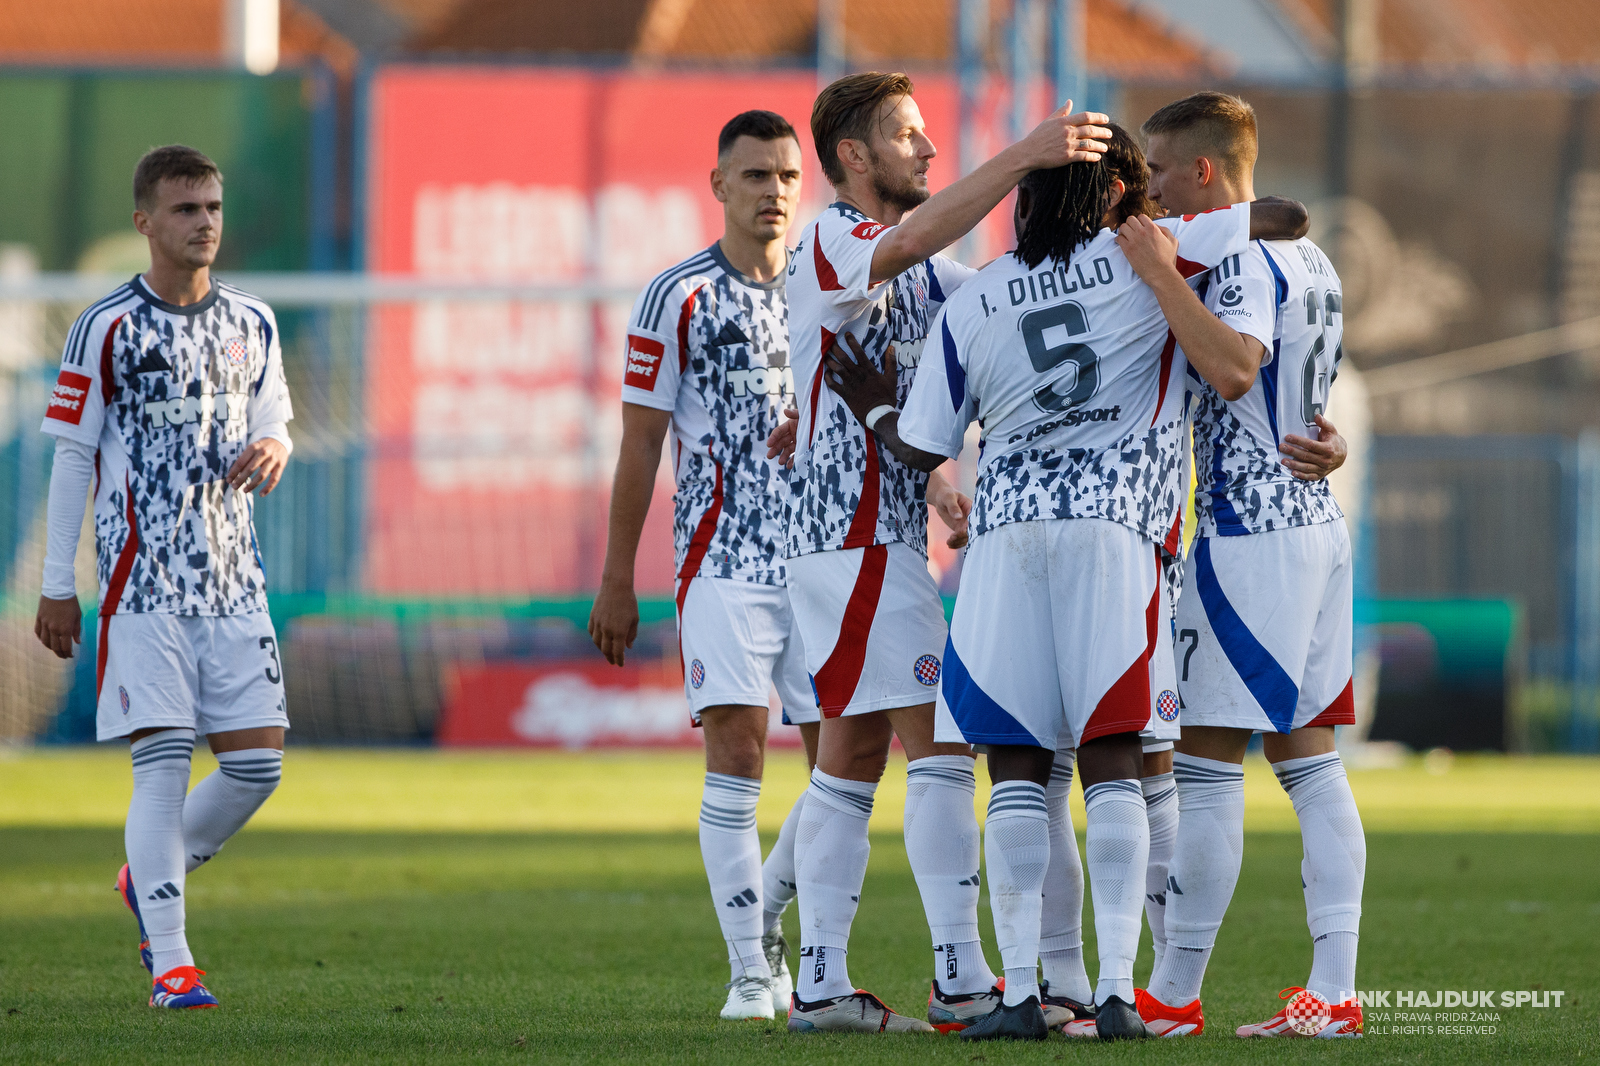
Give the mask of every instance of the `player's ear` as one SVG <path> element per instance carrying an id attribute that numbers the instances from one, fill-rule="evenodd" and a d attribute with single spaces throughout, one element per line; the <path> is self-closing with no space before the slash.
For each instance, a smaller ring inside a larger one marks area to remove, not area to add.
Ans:
<path id="1" fill-rule="evenodd" d="M 1126 192 L 1126 184 L 1121 178 L 1114 178 L 1111 185 L 1110 196 L 1108 204 L 1108 209 L 1114 209 L 1121 201 Z"/>
<path id="2" fill-rule="evenodd" d="M 715 199 L 719 202 L 726 203 L 727 199 L 725 184 L 725 178 L 719 166 L 711 170 L 709 174 L 709 182 Z"/>
<path id="3" fill-rule="evenodd" d="M 1195 160 L 1196 175 L 1198 184 L 1203 187 L 1209 185 L 1214 177 L 1215 171 L 1209 158 L 1202 156 Z"/>

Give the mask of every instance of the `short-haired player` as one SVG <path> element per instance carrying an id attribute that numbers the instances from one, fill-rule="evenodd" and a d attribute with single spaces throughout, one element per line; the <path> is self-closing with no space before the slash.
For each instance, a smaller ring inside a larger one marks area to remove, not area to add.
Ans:
<path id="1" fill-rule="evenodd" d="M 630 318 L 622 393 L 623 435 L 611 501 L 609 536 L 602 580 L 588 625 L 591 637 L 610 662 L 622 666 L 639 624 L 633 565 L 669 429 L 673 444 L 676 599 L 686 692 L 694 722 L 703 728 L 707 764 L 699 826 L 702 855 L 732 969 L 723 1019 L 768 1019 L 787 1007 L 792 986 L 780 917 L 794 894 L 794 837 L 805 795 L 795 803 L 763 868 L 755 814 L 763 773 L 770 688 L 777 687 L 787 723 L 798 725 L 812 763 L 820 717 L 806 677 L 804 656 L 788 590 L 782 544 L 790 493 L 787 471 L 765 455 L 764 443 L 794 395 L 789 365 L 784 241 L 801 194 L 802 156 L 794 130 L 779 114 L 757 109 L 734 116 L 721 130 L 710 188 L 724 208 L 724 232 L 717 242 L 656 276 L 637 298 Z"/>
<path id="2" fill-rule="evenodd" d="M 127 859 L 116 885 L 140 923 L 142 961 L 151 974 L 151 1007 L 204 1008 L 219 1005 L 203 983 L 185 936 L 186 875 L 215 855 L 279 784 L 287 718 L 281 668 L 253 521 L 253 490 L 270 493 L 282 475 L 291 447 L 286 425 L 292 416 L 274 313 L 265 303 L 210 276 L 223 231 L 223 176 L 211 160 L 188 146 L 154 148 L 139 161 L 134 178 L 134 225 L 147 239 L 152 266 L 81 313 L 70 331 L 42 430 L 57 439 L 48 501 L 47 550 L 35 633 L 56 655 L 68 659 L 82 637 L 73 565 L 86 500 L 93 485 L 99 588 L 97 739 L 129 738 L 134 786 L 125 831 Z M 205 734 L 220 766 L 190 791 L 191 750 L 198 734 Z"/>
<path id="3" fill-rule="evenodd" d="M 1343 515 L 1323 477 L 1342 462 L 1346 445 L 1323 414 L 1342 353 L 1342 296 L 1338 276 L 1320 248 L 1303 238 L 1293 241 L 1260 241 L 1219 265 L 1202 281 L 1206 309 L 1251 352 L 1252 370 L 1228 390 L 1193 381 L 1197 529 L 1176 614 L 1183 731 L 1172 760 L 1181 811 L 1166 898 L 1166 949 L 1137 1005 L 1152 1034 L 1181 1035 L 1203 1031 L 1200 992 L 1204 971 L 1239 874 L 1243 841 L 1243 759 L 1252 733 L 1263 733 L 1264 752 L 1295 807 L 1304 841 L 1302 872 L 1313 951 L 1311 974 L 1290 1004 L 1266 1022 L 1239 1027 L 1238 1036 L 1360 1036 L 1362 1013 L 1353 995 L 1365 849 L 1360 819 L 1334 740 L 1334 726 L 1353 722 L 1351 552 Z M 1257 145 L 1255 116 L 1248 103 L 1220 92 L 1203 92 L 1167 105 L 1146 121 L 1152 196 L 1174 213 L 1203 212 L 1250 196 Z M 1185 348 L 1204 321 L 1172 324 Z"/>
<path id="4" fill-rule="evenodd" d="M 1059 113 L 976 170 L 930 198 L 927 176 L 936 154 L 905 74 L 869 72 L 840 78 L 817 96 L 812 115 L 812 137 L 836 200 L 803 228 L 790 269 L 790 347 L 799 405 L 795 500 L 788 543 L 790 589 L 823 719 L 817 761 L 802 818 L 797 863 L 802 938 L 801 968 L 789 1021 L 791 1030 L 955 1031 L 991 1011 L 998 998 L 977 929 L 979 846 L 971 750 L 958 736 L 941 743 L 934 736 L 934 692 L 939 681 L 946 631 L 942 602 L 925 563 L 929 505 L 963 538 L 969 501 L 944 482 L 882 450 L 858 414 L 821 387 L 821 361 L 838 336 L 854 336 L 876 366 L 898 367 L 902 391 L 910 386 L 932 318 L 973 271 L 938 253 L 973 228 L 1031 169 L 1099 157 L 1102 116 Z M 935 952 L 927 1022 L 897 1014 L 852 982 L 845 958 L 869 855 L 868 822 L 893 737 L 898 737 L 909 759 L 905 843 L 927 916 Z"/>
<path id="5" fill-rule="evenodd" d="M 937 738 L 986 745 L 993 785 L 985 838 L 990 897 L 1005 970 L 1003 1001 L 961 1035 L 970 1039 L 1044 1039 L 1048 1030 L 1038 979 L 1042 900 L 1051 847 L 1047 792 L 1058 747 L 1075 746 L 1087 811 L 1087 856 L 1100 955 L 1095 1024 L 1100 1039 L 1143 1037 L 1145 1030 L 1133 1006 L 1132 968 L 1138 942 L 1149 835 L 1141 786 L 1141 740 L 1156 704 L 1151 665 L 1165 645 L 1161 557 L 1180 510 L 1184 362 L 1169 339 L 1166 319 L 1172 315 L 1152 278 L 1166 269 L 1203 314 L 1179 271 L 1195 273 L 1247 248 L 1252 232 L 1288 236 L 1304 231 L 1304 209 L 1294 204 L 1244 204 L 1159 226 L 1138 213 L 1111 229 L 1139 156 L 1126 132 L 1115 126 L 1105 159 L 1039 170 L 1022 181 L 1017 204 L 1018 248 L 970 278 L 939 313 L 903 413 L 894 409 L 894 383 L 869 362 L 852 337 L 827 362 L 827 381 L 860 416 L 887 405 L 874 420 L 877 438 L 912 468 L 927 470 L 960 453 L 968 425 L 980 422 L 983 442 L 968 550 L 945 656 Z M 1229 348 L 1199 344 L 1193 363 L 1203 375 L 1224 377 L 1239 357 Z"/>

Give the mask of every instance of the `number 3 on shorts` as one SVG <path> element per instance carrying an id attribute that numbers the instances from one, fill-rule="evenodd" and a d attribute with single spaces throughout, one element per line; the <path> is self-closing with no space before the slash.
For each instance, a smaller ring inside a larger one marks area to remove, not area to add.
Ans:
<path id="1" fill-rule="evenodd" d="M 271 657 L 271 665 L 266 668 L 265 675 L 269 683 L 276 685 L 281 683 L 281 668 L 278 657 L 275 638 L 270 636 L 263 636 L 259 638 L 259 647 L 268 650 Z"/>

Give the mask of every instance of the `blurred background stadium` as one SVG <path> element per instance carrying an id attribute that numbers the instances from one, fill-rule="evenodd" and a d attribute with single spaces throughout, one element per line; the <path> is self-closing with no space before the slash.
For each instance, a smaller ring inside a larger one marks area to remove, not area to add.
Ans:
<path id="1" fill-rule="evenodd" d="M 1332 415 L 1355 446 L 1337 487 L 1358 539 L 1359 724 L 1343 743 L 1374 761 L 1396 748 L 1595 752 L 1600 742 L 1600 7 L 1589 0 L 163 0 L 0 1 L 0 474 L 0 739 L 65 744 L 93 739 L 93 657 L 61 664 L 33 640 L 51 448 L 37 429 L 66 329 L 80 309 L 148 261 L 129 223 L 131 166 L 148 146 L 181 140 L 210 153 L 226 174 L 227 228 L 218 273 L 275 303 L 296 412 L 294 457 L 283 485 L 257 512 L 298 742 L 568 746 L 689 744 L 671 624 L 670 472 L 663 469 L 640 560 L 641 654 L 625 673 L 604 669 L 582 629 L 602 559 L 608 488 L 619 430 L 620 327 L 640 283 L 718 236 L 721 213 L 705 187 L 717 130 L 731 114 L 756 106 L 784 112 L 803 134 L 808 213 L 827 192 L 805 132 L 816 85 L 850 69 L 907 68 L 940 153 L 933 186 L 947 184 L 1069 96 L 1135 127 L 1159 105 L 1203 86 L 1235 90 L 1257 107 L 1263 140 L 1256 188 L 1305 200 L 1346 285 L 1347 356 Z M 957 248 L 977 263 L 1007 249 L 1007 210 Z M 93 603 L 92 537 L 80 547 L 79 590 Z M 937 552 L 931 564 L 953 595 L 960 559 Z"/>

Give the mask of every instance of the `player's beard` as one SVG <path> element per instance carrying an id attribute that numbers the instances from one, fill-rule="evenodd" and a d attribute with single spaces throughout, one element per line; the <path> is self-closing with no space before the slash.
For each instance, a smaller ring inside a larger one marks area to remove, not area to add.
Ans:
<path id="1" fill-rule="evenodd" d="M 931 194 L 924 188 L 919 188 L 911 175 L 895 178 L 888 173 L 877 153 L 868 146 L 869 161 L 872 165 L 871 178 L 874 193 L 881 202 L 904 212 L 911 211 L 927 200 Z"/>

